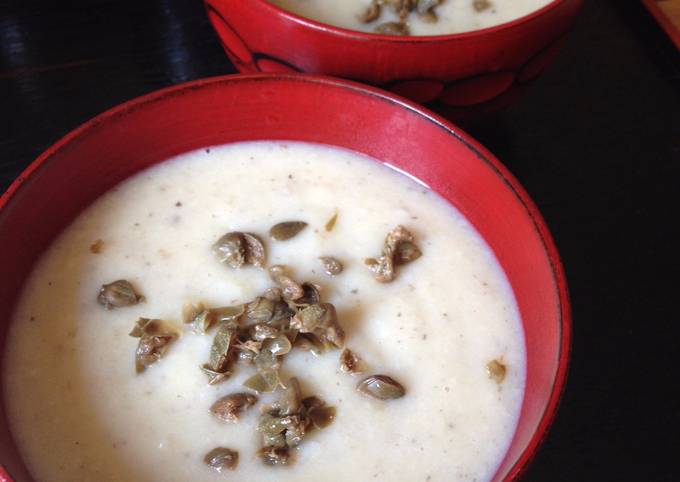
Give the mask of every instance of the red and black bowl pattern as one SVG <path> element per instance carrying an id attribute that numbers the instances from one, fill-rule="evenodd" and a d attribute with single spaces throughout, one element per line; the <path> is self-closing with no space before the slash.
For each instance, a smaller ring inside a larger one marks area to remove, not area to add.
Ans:
<path id="1" fill-rule="evenodd" d="M 332 75 L 378 86 L 431 108 L 455 120 L 463 121 L 483 116 L 512 104 L 524 92 L 526 85 L 536 78 L 552 60 L 565 42 L 567 34 L 584 0 L 558 0 L 526 17 L 500 26 L 462 34 L 432 37 L 394 37 L 355 32 L 317 23 L 284 11 L 263 0 L 205 0 L 208 16 L 229 58 L 241 73 L 308 73 Z"/>

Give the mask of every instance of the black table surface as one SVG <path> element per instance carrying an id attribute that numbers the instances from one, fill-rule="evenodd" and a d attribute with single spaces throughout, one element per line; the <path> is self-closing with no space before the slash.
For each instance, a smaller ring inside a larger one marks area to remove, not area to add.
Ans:
<path id="1" fill-rule="evenodd" d="M 680 365 L 680 320 L 677 314 L 678 286 L 677 235 L 680 163 L 680 55 L 637 1 L 589 0 L 561 54 L 519 103 L 470 131 L 508 166 L 535 200 L 552 230 L 567 272 L 573 307 L 574 340 L 570 375 L 558 417 L 540 453 L 526 475 L 527 481 L 680 481 L 680 408 L 676 364 Z M 47 146 L 89 118 L 121 102 L 176 83 L 234 72 L 207 20 L 200 0 L 0 0 L 0 192 Z"/>

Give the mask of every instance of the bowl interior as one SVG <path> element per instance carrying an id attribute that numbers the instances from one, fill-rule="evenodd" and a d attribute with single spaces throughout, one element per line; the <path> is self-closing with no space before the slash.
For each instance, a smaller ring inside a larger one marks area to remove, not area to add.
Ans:
<path id="1" fill-rule="evenodd" d="M 97 197 L 116 184 L 140 170 L 173 156 L 193 149 L 235 141 L 269 139 L 317 142 L 351 149 L 387 162 L 421 179 L 460 210 L 470 220 L 492 248 L 509 278 L 518 302 L 526 336 L 527 360 L 526 391 L 519 424 L 510 448 L 494 480 L 508 480 L 516 476 L 531 457 L 550 422 L 563 385 L 569 346 L 569 326 L 566 287 L 557 254 L 546 228 L 531 201 L 507 171 L 477 143 L 434 118 L 379 91 L 331 79 L 289 76 L 239 76 L 204 80 L 164 90 L 117 107 L 80 127 L 44 153 L 0 199 L 0 264 L 3 270 L 0 294 L 0 341 L 3 345 L 14 302 L 35 260 L 64 226 Z M 30 480 L 12 442 L 5 416 L 0 405 L 0 460 L 17 482 Z"/>

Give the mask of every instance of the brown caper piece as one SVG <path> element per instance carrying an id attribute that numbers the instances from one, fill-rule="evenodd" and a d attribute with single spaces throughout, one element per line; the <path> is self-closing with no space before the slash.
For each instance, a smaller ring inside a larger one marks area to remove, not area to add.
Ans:
<path id="1" fill-rule="evenodd" d="M 239 455 L 237 451 L 227 448 L 219 447 L 212 450 L 205 455 L 204 459 L 204 463 L 218 472 L 221 472 L 226 469 L 233 470 L 237 467 L 239 459 Z"/>
<path id="2" fill-rule="evenodd" d="M 138 294 L 131 283 L 126 280 L 116 280 L 111 283 L 102 285 L 98 295 L 97 301 L 108 310 L 115 308 L 134 305 L 144 300 L 144 297 Z"/>
<path id="3" fill-rule="evenodd" d="M 309 412 L 309 418 L 312 425 L 317 429 L 323 429 L 327 427 L 332 423 L 336 416 L 336 408 L 331 406 L 323 406 L 315 409 Z"/>
<path id="4" fill-rule="evenodd" d="M 375 279 L 379 282 L 383 283 L 390 282 L 395 279 L 396 273 L 395 266 L 407 263 L 416 259 L 422 254 L 418 247 L 414 243 L 414 236 L 404 227 L 399 225 L 388 233 L 385 239 L 382 254 L 379 258 L 369 258 L 365 259 L 365 263 L 373 274 Z"/>
<path id="5" fill-rule="evenodd" d="M 501 384 L 504 380 L 507 373 L 507 369 L 506 365 L 495 359 L 490 361 L 486 366 L 489 377 L 494 380 L 497 384 Z"/>
<path id="6" fill-rule="evenodd" d="M 307 222 L 297 221 L 288 221 L 286 222 L 282 222 L 275 225 L 270 229 L 270 236 L 274 239 L 278 241 L 284 241 L 290 239 L 294 237 L 307 226 Z"/>
<path id="7" fill-rule="evenodd" d="M 210 408 L 210 412 L 214 414 L 217 418 L 226 422 L 234 423 L 238 422 L 240 414 L 257 403 L 258 397 L 254 395 L 246 393 L 235 393 L 233 394 L 227 395 L 217 400 Z"/>
<path id="8" fill-rule="evenodd" d="M 410 35 L 410 30 L 407 24 L 403 22 L 385 22 L 380 24 L 375 27 L 375 32 L 383 34 L 399 36 L 405 36 Z"/>
<path id="9" fill-rule="evenodd" d="M 344 268 L 341 262 L 335 258 L 327 256 L 319 257 L 319 258 L 325 273 L 330 276 L 334 276 L 340 274 Z"/>
<path id="10" fill-rule="evenodd" d="M 282 298 L 287 301 L 294 301 L 301 298 L 306 294 L 302 286 L 296 282 L 288 275 L 286 266 L 280 265 L 274 265 L 269 268 L 270 278 L 278 284 L 282 292 Z"/>
<path id="11" fill-rule="evenodd" d="M 472 2 L 474 10 L 479 13 L 488 9 L 492 6 L 492 2 L 489 0 L 475 0 Z"/>
<path id="12" fill-rule="evenodd" d="M 416 8 L 417 13 L 422 15 L 431 12 L 440 4 L 442 0 L 418 0 Z"/>
<path id="13" fill-rule="evenodd" d="M 266 465 L 274 466 L 279 465 L 288 465 L 292 459 L 289 447 L 282 447 L 266 446 L 258 450 L 257 454 Z"/>
<path id="14" fill-rule="evenodd" d="M 169 323 L 163 320 L 155 319 L 140 318 L 136 323 L 129 336 L 140 338 L 135 355 L 135 364 L 137 373 L 141 373 L 148 367 L 160 360 L 167 350 L 169 344 L 179 336 L 178 331 Z"/>
<path id="15" fill-rule="evenodd" d="M 372 0 L 371 3 L 360 17 L 360 20 L 364 23 L 369 23 L 375 20 L 380 16 L 381 12 L 381 5 L 378 0 Z"/>
<path id="16" fill-rule="evenodd" d="M 394 259 L 395 264 L 399 265 L 403 265 L 415 260 L 419 258 L 423 254 L 420 250 L 413 242 L 409 241 L 404 241 L 397 244 L 395 252 Z"/>
<path id="17" fill-rule="evenodd" d="M 382 400 L 387 400 L 400 398 L 405 395 L 405 388 L 398 382 L 389 376 L 383 375 L 372 375 L 360 381 L 357 385 L 357 389 L 360 393 Z"/>
<path id="18" fill-rule="evenodd" d="M 352 374 L 361 372 L 361 360 L 353 351 L 346 347 L 342 352 L 340 356 L 340 368 L 343 372 Z"/>
<path id="19" fill-rule="evenodd" d="M 92 244 L 91 244 L 89 249 L 92 254 L 98 254 L 102 251 L 104 244 L 103 240 L 99 239 L 98 239 Z"/>
<path id="20" fill-rule="evenodd" d="M 333 216 L 327 221 L 325 225 L 325 229 L 327 232 L 331 232 L 334 228 L 337 222 L 338 218 L 338 211 L 336 210 Z M 375 0 L 374 0 L 374 4 L 375 2 Z"/>

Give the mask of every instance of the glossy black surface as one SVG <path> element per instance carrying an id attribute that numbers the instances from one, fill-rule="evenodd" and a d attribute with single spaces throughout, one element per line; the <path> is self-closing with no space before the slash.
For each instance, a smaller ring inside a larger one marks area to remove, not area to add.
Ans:
<path id="1" fill-rule="evenodd" d="M 564 400 L 549 438 L 526 477 L 527 481 L 680 481 L 680 402 L 676 393 L 680 360 L 679 274 L 677 230 L 680 186 L 680 62 L 678 54 L 637 1 L 590 0 L 564 50 L 519 104 L 470 132 L 500 158 L 521 181 L 544 214 L 563 257 L 571 289 L 574 324 L 573 361 Z M 44 149 L 85 120 L 121 102 L 156 89 L 192 79 L 234 72 L 207 21 L 200 0 L 76 0 L 72 1 L 0 0 L 0 191 Z"/>

